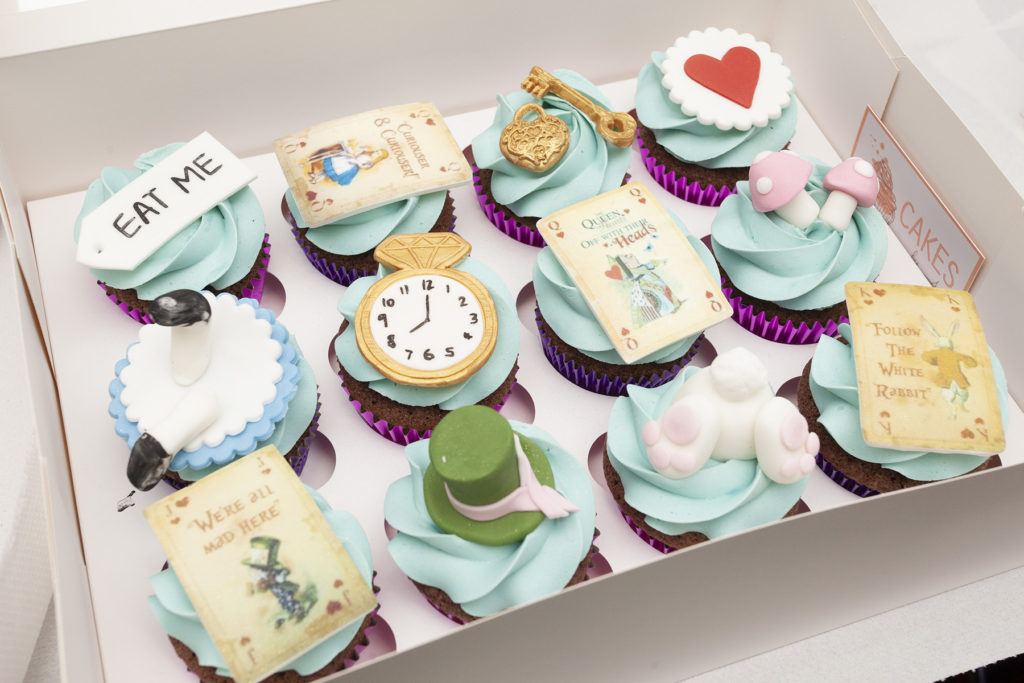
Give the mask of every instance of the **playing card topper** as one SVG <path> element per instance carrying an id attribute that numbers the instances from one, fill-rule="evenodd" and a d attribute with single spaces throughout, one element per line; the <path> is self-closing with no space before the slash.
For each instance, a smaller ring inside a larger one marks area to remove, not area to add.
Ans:
<path id="1" fill-rule="evenodd" d="M 112 270 L 130 270 L 135 268 L 164 244 L 219 202 L 232 195 L 255 179 L 256 175 L 208 132 L 204 132 L 134 179 L 83 218 L 79 235 L 76 259 L 88 267 Z"/>
<path id="2" fill-rule="evenodd" d="M 274 149 L 302 218 L 311 229 L 404 198 L 447 189 L 471 181 L 471 169 L 436 107 L 427 101 L 379 109 L 323 123 L 296 134 L 280 138 L 274 142 Z"/>
<path id="3" fill-rule="evenodd" d="M 545 240 L 576 285 L 621 357 L 629 364 L 731 316 L 732 310 L 716 279 L 711 275 L 673 219 L 642 184 L 634 182 L 566 208 L 538 221 L 537 225 Z"/>
<path id="4" fill-rule="evenodd" d="M 144 512 L 199 617 L 237 683 L 259 681 L 348 624 L 362 618 L 376 606 L 376 599 L 314 501 L 276 448 L 269 446 L 238 460 L 146 508 Z"/>
<path id="5" fill-rule="evenodd" d="M 853 333 L 862 433 L 869 445 L 900 450 L 992 454 L 1003 450 L 1005 442 L 997 391 L 989 352 L 972 296 L 965 291 L 919 286 L 855 282 L 846 284 L 846 294 Z"/>

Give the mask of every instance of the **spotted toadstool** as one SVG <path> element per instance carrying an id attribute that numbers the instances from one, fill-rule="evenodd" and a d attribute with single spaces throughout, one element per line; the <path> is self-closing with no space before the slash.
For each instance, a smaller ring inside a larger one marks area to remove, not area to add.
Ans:
<path id="1" fill-rule="evenodd" d="M 813 165 L 792 152 L 781 152 L 762 152 L 755 157 L 750 169 L 749 181 L 751 201 L 754 209 L 763 213 L 774 211 L 778 216 L 800 229 L 807 229 L 818 215 L 818 205 L 804 189 L 813 169 Z"/>
<path id="2" fill-rule="evenodd" d="M 865 160 L 857 157 L 851 157 L 830 170 L 824 178 L 823 185 L 830 192 L 819 213 L 819 218 L 839 232 L 846 230 L 857 206 L 868 207 L 875 203 L 879 189 L 879 182 L 873 166 Z"/>

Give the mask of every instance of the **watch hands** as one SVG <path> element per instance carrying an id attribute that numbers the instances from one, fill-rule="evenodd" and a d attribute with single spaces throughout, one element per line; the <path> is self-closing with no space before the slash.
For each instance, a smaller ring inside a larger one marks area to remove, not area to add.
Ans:
<path id="1" fill-rule="evenodd" d="M 430 322 L 429 297 L 429 293 L 425 297 L 425 303 L 426 315 L 425 319 L 418 324 L 409 331 L 409 333 L 414 332 L 427 323 Z"/>

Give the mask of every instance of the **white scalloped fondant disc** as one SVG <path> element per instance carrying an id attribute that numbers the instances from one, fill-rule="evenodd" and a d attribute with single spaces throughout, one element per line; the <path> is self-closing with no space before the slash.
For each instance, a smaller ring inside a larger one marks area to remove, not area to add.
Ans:
<path id="1" fill-rule="evenodd" d="M 767 43 L 756 40 L 750 33 L 739 34 L 734 30 L 709 28 L 704 31 L 693 31 L 685 37 L 680 37 L 666 52 L 666 57 L 660 66 L 663 74 L 662 84 L 669 92 L 669 98 L 680 105 L 683 114 L 696 117 L 701 124 L 713 125 L 722 130 L 747 130 L 753 126 L 764 127 L 770 121 L 780 117 L 783 109 L 789 105 L 793 85 L 789 68 L 784 65 L 780 55 L 772 51 Z M 760 71 L 750 108 L 746 108 L 722 96 L 691 79 L 684 71 L 685 61 L 694 55 L 703 54 L 720 60 L 731 48 L 739 46 L 748 47 L 760 57 Z"/>
<path id="2" fill-rule="evenodd" d="M 195 383 L 189 386 L 178 385 L 172 377 L 170 362 L 171 329 L 157 324 L 145 325 L 140 331 L 140 341 L 128 349 L 129 364 L 119 374 L 125 388 L 119 397 L 126 408 L 126 419 L 137 421 L 140 432 L 144 432 L 161 421 L 193 387 L 206 386 L 215 394 L 220 413 L 214 422 L 183 448 L 187 452 L 194 452 L 204 445 L 214 447 L 221 443 L 226 436 L 240 433 L 247 423 L 261 419 L 266 404 L 274 400 L 276 393 L 275 384 L 282 378 L 283 370 L 277 360 L 282 352 L 282 344 L 271 338 L 272 326 L 265 320 L 257 318 L 253 306 L 238 303 L 230 297 L 216 298 L 208 292 L 203 292 L 211 304 L 210 332 L 211 354 L 209 367 Z"/>

